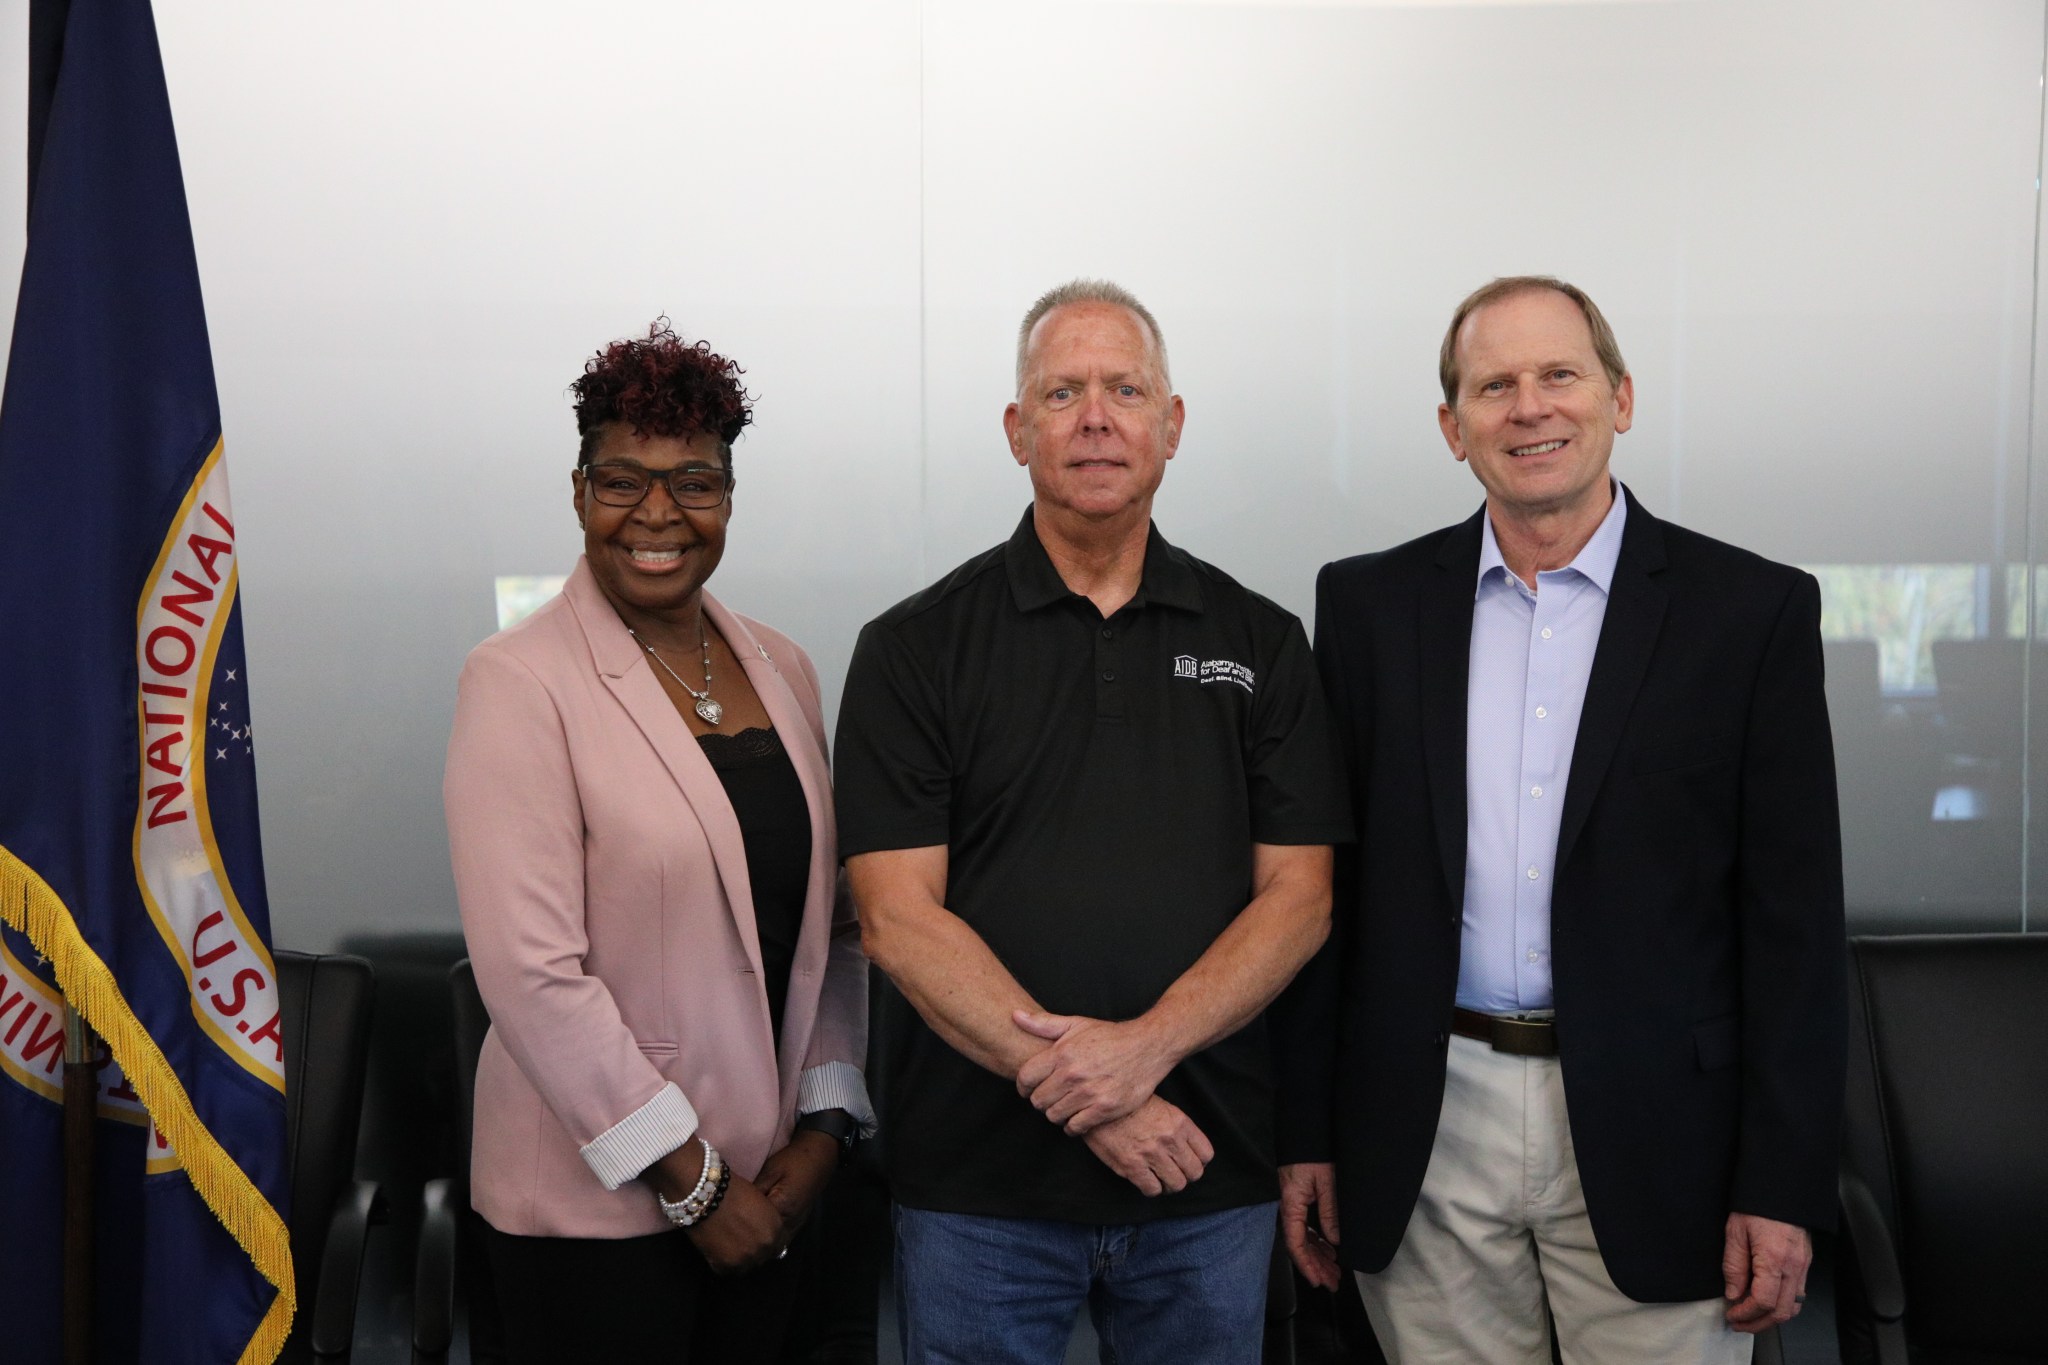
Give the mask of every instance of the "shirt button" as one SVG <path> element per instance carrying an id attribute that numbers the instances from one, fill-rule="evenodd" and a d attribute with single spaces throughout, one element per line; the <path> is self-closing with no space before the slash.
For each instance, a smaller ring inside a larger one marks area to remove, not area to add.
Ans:
<path id="1" fill-rule="evenodd" d="M 1537 867 L 1532 866 L 1527 869 L 1526 874 L 1529 880 L 1534 881 L 1539 879 L 1539 871 Z"/>
<path id="2" fill-rule="evenodd" d="M 1113 639 L 1115 635 L 1115 631 L 1112 627 L 1104 626 L 1101 632 L 1104 639 Z"/>
<path id="3" fill-rule="evenodd" d="M 1551 629 L 1546 627 L 1540 631 L 1541 638 L 1550 639 L 1553 633 Z"/>
<path id="4" fill-rule="evenodd" d="M 1547 709 L 1539 705 L 1535 710 L 1535 716 L 1540 719 L 1547 717 Z"/>
<path id="5" fill-rule="evenodd" d="M 1529 949 L 1526 955 L 1527 961 L 1533 964 L 1539 961 L 1539 952 L 1534 949 Z"/>
<path id="6" fill-rule="evenodd" d="M 1104 682 L 1114 682 L 1116 678 L 1115 670 L 1103 670 L 1101 677 Z"/>
<path id="7" fill-rule="evenodd" d="M 1535 798 L 1539 798 L 1543 796 L 1543 788 L 1540 786 L 1533 786 L 1530 790 L 1530 795 Z"/>

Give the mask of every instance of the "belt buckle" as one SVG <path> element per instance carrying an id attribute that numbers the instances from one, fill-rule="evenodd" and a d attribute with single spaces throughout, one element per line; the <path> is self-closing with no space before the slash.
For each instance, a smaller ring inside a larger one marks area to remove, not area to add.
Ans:
<path id="1" fill-rule="evenodd" d="M 1493 1016 L 1491 1045 L 1495 1051 L 1521 1056 L 1557 1056 L 1557 1048 L 1554 1029 L 1554 1016 L 1535 1017 L 1517 1016 Z"/>

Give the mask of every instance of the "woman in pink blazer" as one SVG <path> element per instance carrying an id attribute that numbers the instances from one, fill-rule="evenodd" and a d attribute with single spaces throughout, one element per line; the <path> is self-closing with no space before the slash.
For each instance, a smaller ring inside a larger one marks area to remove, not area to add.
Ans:
<path id="1" fill-rule="evenodd" d="M 720 559 L 732 506 L 731 444 L 751 417 L 737 367 L 700 344 L 686 345 L 660 319 L 647 337 L 606 347 L 573 386 L 581 447 L 571 482 L 586 551 L 558 598 L 473 650 L 463 670 L 444 789 L 458 899 L 476 977 L 493 1022 L 477 1070 L 471 1182 L 517 1361 L 772 1360 L 794 1299 L 792 1240 L 856 1133 L 873 1129 L 863 1078 L 865 972 L 850 904 L 841 894 L 817 676 L 805 654 L 779 632 L 727 610 L 703 589 Z"/>

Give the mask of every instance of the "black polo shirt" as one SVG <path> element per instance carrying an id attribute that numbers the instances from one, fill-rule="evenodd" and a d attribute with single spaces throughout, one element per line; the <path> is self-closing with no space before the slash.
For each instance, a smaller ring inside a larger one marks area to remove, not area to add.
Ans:
<path id="1" fill-rule="evenodd" d="M 1251 899 L 1252 844 L 1333 844 L 1352 838 L 1346 791 L 1307 641 L 1297 618 L 1150 532 L 1138 595 L 1109 619 L 1064 584 L 1041 545 L 1028 510 L 1013 537 L 870 622 L 857 642 L 841 705 L 835 769 L 841 853 L 947 845 L 950 853 L 946 906 L 973 928 L 1023 987 L 1049 1011 L 1120 1020 L 1142 1014 L 1208 947 Z M 1217 1149 L 1205 1176 L 1180 1193 L 1149 1200 L 1031 1107 L 1010 1082 L 965 1059 L 936 1035 L 893 989 L 882 998 L 873 1055 L 889 1179 L 901 1203 L 941 1211 L 1114 1223 L 1219 1210 L 1275 1198 L 1271 1083 L 1263 1019 L 1183 1062 L 1157 1089 L 1191 1117 Z"/>

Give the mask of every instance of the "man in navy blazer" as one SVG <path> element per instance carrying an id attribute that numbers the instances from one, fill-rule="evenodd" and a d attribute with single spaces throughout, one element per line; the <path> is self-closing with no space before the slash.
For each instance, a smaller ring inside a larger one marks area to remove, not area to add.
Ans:
<path id="1" fill-rule="evenodd" d="M 1548 277 L 1513 277 L 1479 289 L 1458 308 L 1440 353 L 1445 441 L 1485 486 L 1486 505 L 1467 521 L 1392 549 L 1328 564 L 1318 579 L 1315 650 L 1351 774 L 1359 843 L 1338 852 L 1334 937 L 1275 1009 L 1282 1082 L 1283 1227 L 1298 1265 L 1326 1288 L 1353 1270 L 1391 1361 L 1548 1362 L 1553 1326 L 1566 1361 L 1748 1360 L 1753 1334 L 1798 1312 L 1815 1228 L 1832 1226 L 1845 1053 L 1841 847 L 1813 577 L 1656 519 L 1608 473 L 1612 443 L 1633 419 L 1633 386 L 1608 325 L 1583 291 Z"/>

